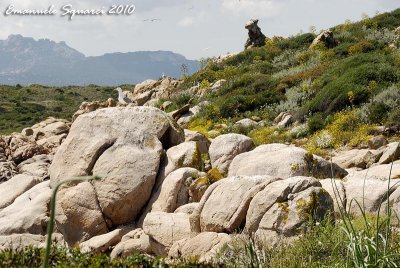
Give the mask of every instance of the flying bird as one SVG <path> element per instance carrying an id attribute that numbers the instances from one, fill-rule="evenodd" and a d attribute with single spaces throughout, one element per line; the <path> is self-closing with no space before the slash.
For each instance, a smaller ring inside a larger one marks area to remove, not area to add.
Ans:
<path id="1" fill-rule="evenodd" d="M 128 104 L 133 102 L 127 97 L 126 97 L 122 91 L 123 90 L 119 87 L 115 89 L 119 93 L 118 100 L 120 104 Z"/>
<path id="2" fill-rule="evenodd" d="M 153 22 L 160 21 L 160 19 L 156 18 L 152 18 L 154 19 L 144 19 L 143 21 Z"/>

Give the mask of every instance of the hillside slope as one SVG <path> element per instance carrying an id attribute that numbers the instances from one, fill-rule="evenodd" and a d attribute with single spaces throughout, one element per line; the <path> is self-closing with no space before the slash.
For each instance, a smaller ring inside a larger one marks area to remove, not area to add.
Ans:
<path id="1" fill-rule="evenodd" d="M 246 50 L 220 63 L 210 60 L 207 67 L 187 78 L 182 86 L 180 95 L 175 97 L 175 102 L 179 102 L 191 93 L 187 89 L 199 83 L 205 94 L 197 98 L 198 102 L 208 100 L 211 104 L 191 121 L 189 127 L 206 133 L 214 129 L 222 133 L 234 131 L 250 135 L 260 143 L 279 142 L 301 142 L 301 137 L 310 137 L 314 141 L 324 133 L 328 133 L 333 139 L 331 146 L 338 147 L 344 145 L 361 145 L 376 125 L 385 125 L 389 132 L 397 132 L 400 126 L 400 71 L 400 53 L 399 44 L 400 8 L 389 13 L 382 14 L 353 23 L 348 22 L 331 28 L 334 38 L 339 42 L 336 47 L 329 49 L 320 44 L 311 48 L 311 43 L 318 34 L 312 33 L 299 34 L 288 38 L 277 37 L 267 38 L 267 44 L 263 47 Z M 273 127 L 273 119 L 281 112 L 291 113 L 295 128 L 285 129 Z M 236 129 L 233 124 L 242 118 L 253 118 L 263 121 L 264 127 Z M 218 90 L 213 90 L 208 86 L 221 79 L 227 80 Z M 229 126 L 221 130 L 220 126 Z M 348 136 L 343 134 L 350 131 Z"/>

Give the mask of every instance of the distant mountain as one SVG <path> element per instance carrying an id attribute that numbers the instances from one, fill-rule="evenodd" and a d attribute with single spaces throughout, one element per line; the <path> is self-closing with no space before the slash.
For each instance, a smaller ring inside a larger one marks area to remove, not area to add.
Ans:
<path id="1" fill-rule="evenodd" d="M 163 73 L 167 76 L 176 77 L 180 77 L 182 64 L 187 66 L 189 74 L 193 73 L 198 70 L 198 62 L 193 60 L 188 60 L 184 56 L 168 51 L 146 51 L 123 53 L 112 53 L 94 57 L 88 57 L 76 50 L 70 47 L 64 42 L 55 42 L 48 39 L 43 39 L 37 40 L 19 35 L 11 35 L 5 40 L 0 40 L 0 84 L 32 84 L 55 85 L 79 85 L 92 84 L 113 86 L 123 84 L 132 84 L 141 82 L 147 79 L 158 79 Z"/>

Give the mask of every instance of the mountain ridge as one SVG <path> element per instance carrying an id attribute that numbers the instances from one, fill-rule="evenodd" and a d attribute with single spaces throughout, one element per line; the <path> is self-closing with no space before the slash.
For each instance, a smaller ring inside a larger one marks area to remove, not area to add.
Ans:
<path id="1" fill-rule="evenodd" d="M 61 86 L 68 85 L 79 85 L 92 84 L 113 86 L 123 84 L 135 84 L 148 79 L 156 79 L 164 75 L 178 78 L 181 74 L 181 65 L 186 64 L 189 74 L 198 70 L 198 62 L 194 60 L 188 60 L 182 55 L 169 51 L 153 51 L 121 52 L 107 53 L 100 56 L 88 56 L 69 46 L 64 41 L 56 42 L 49 39 L 36 39 L 29 37 L 24 37 L 18 34 L 9 36 L 6 40 L 0 40 L 0 80 L 0 84 L 12 85 L 17 84 L 37 84 Z"/>

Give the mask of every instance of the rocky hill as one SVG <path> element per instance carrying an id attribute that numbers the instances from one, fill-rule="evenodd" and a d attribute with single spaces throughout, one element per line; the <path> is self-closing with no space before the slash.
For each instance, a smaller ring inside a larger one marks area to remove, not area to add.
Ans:
<path id="1" fill-rule="evenodd" d="M 0 55 L 1 59 L 0 68 L 0 84 L 12 85 L 21 84 L 25 85 L 38 84 L 55 86 L 74 85 L 85 85 L 92 84 L 112 86 L 124 84 L 134 84 L 147 79 L 156 79 L 162 76 L 163 73 L 168 76 L 179 77 L 182 75 L 181 70 L 182 63 L 186 65 L 188 70 L 188 75 L 198 70 L 198 65 L 197 61 L 187 59 L 183 56 L 169 51 L 147 51 L 123 53 L 110 53 L 102 56 L 88 57 L 70 47 L 64 42 L 57 43 L 48 39 L 41 39 L 37 40 L 19 35 L 11 35 L 5 40 L 0 40 Z"/>
<path id="2" fill-rule="evenodd" d="M 399 119 L 399 41 L 400 9 L 355 23 L 341 25 L 317 34 L 309 33 L 287 38 L 276 37 L 260 42 L 261 30 L 254 19 L 245 26 L 249 29 L 248 49 L 238 54 L 210 60 L 204 69 L 182 80 L 167 78 L 143 81 L 132 88 L 124 88 L 124 97 L 82 103 L 70 120 L 51 118 L 12 134 L 0 137 L 0 250 L 0 264 L 39 266 L 43 261 L 37 248 L 45 247 L 47 229 L 53 219 L 49 217 L 52 192 L 62 184 L 56 199 L 54 246 L 60 246 L 53 251 L 51 260 L 66 266 L 111 266 L 238 267 L 397 267 L 399 262 L 400 164 Z"/>

